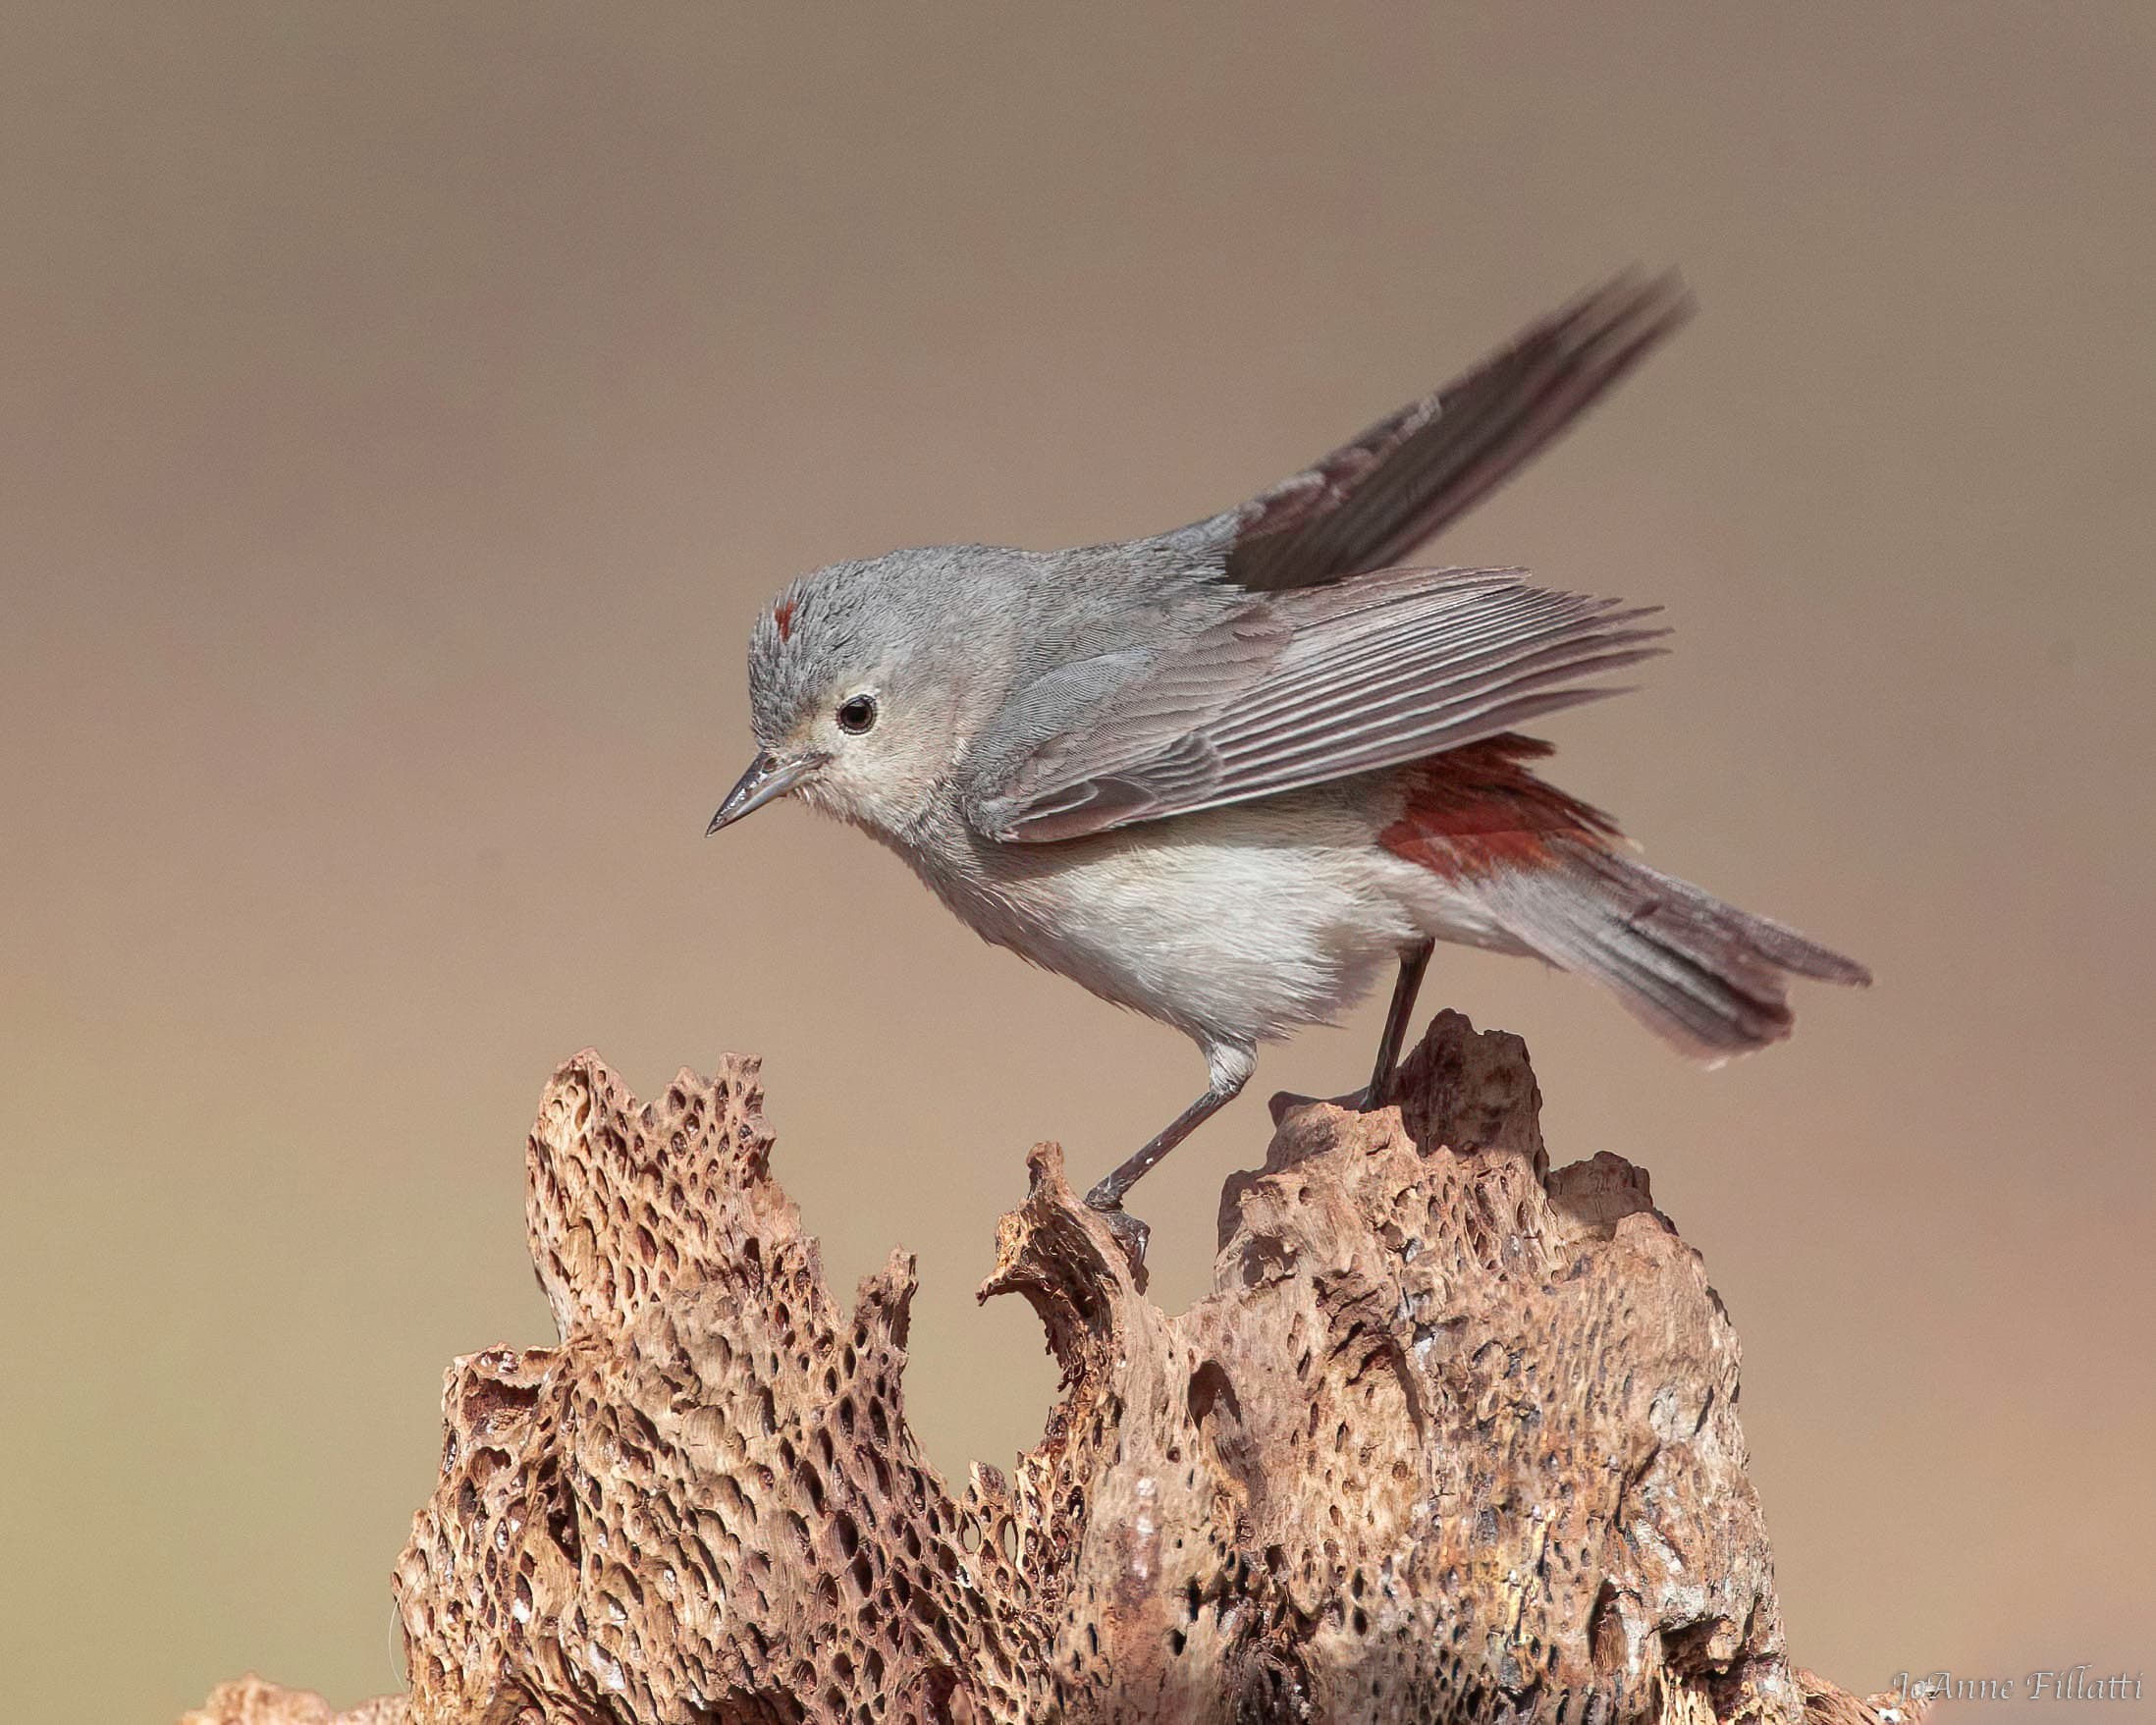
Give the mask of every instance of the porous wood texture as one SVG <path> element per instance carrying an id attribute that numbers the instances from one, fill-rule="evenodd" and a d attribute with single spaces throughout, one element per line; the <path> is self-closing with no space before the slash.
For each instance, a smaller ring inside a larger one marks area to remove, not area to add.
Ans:
<path id="1" fill-rule="evenodd" d="M 1064 1375 L 1042 1439 L 1008 1474 L 979 1464 L 956 1491 L 924 1461 L 908 1430 L 900 1388 L 913 1265 L 898 1254 L 840 1310 L 793 1206 L 772 1179 L 755 1061 L 730 1057 L 709 1081 L 686 1072 L 647 1106 L 587 1051 L 556 1074 L 528 1143 L 528 1227 L 561 1344 L 466 1356 L 447 1375 L 442 1479 L 395 1574 L 412 1689 L 378 1714 L 334 1715 L 314 1698 L 245 1684 L 218 1692 L 204 1725 L 854 1721 L 1550 1721 L 1557 1725 L 1741 1720 L 1877 1725 L 1883 1711 L 1795 1669 L 1785 1657 L 1767 1541 L 1737 1419 L 1738 1341 L 1698 1259 L 1652 1205 L 1646 1173 L 1610 1155 L 1550 1172 L 1524 1046 L 1445 1012 L 1399 1074 L 1395 1106 L 1369 1114 L 1285 1103 L 1263 1168 L 1227 1184 L 1213 1294 L 1176 1318 L 1159 1311 L 1107 1223 L 1074 1198 L 1053 1145 L 1032 1153 L 1025 1201 L 1003 1218 L 984 1297 L 1013 1291 L 1032 1303 Z"/>
<path id="2" fill-rule="evenodd" d="M 342 1712 L 313 1693 L 288 1689 L 251 1675 L 217 1687 L 201 1708 L 184 1715 L 179 1725 L 406 1725 L 409 1717 L 405 1697 L 384 1698 Z"/>

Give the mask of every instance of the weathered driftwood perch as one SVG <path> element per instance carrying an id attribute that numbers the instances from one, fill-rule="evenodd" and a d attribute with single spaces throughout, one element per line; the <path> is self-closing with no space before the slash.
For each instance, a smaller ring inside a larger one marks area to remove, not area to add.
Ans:
<path id="1" fill-rule="evenodd" d="M 644 1106 L 589 1052 L 557 1073 L 528 1144 L 528 1227 L 560 1345 L 469 1355 L 448 1374 L 442 1478 L 394 1578 L 408 1647 L 410 1694 L 348 1715 L 254 1680 L 221 1690 L 194 1721 L 390 1725 L 863 1720 L 1775 1721 L 1876 1725 L 1885 1701 L 1859 1702 L 1789 1664 L 1737 1413 L 1738 1340 L 1698 1258 L 1651 1204 L 1646 1174 L 1611 1155 L 1550 1172 L 1524 1047 L 1444 1013 L 1400 1075 L 1397 1107 L 1362 1117 L 1322 1104 L 1286 1109 L 1264 1165 L 1223 1192 L 1213 1294 L 1177 1318 L 1160 1312 L 1102 1218 L 1074 1199 L 1054 1146 L 1032 1153 L 1030 1194 L 1002 1222 L 985 1296 L 1016 1291 L 1037 1310 L 1064 1375 L 1041 1442 L 1007 1474 L 980 1465 L 955 1492 L 919 1454 L 900 1398 L 913 1264 L 901 1253 L 862 1285 L 850 1315 L 833 1302 L 795 1207 L 772 1179 L 755 1061 L 735 1058 Z"/>

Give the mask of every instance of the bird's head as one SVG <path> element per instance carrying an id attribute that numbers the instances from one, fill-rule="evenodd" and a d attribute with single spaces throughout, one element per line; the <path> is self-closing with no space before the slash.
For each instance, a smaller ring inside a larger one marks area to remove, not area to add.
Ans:
<path id="1" fill-rule="evenodd" d="M 791 794 L 889 841 L 918 828 L 1008 680 L 992 674 L 993 653 L 1006 636 L 993 624 L 1004 584 L 996 564 L 972 548 L 937 548 L 832 566 L 795 581 L 759 615 L 751 630 L 748 660 L 752 729 L 760 752 L 712 818 L 711 834 L 782 795 Z"/>

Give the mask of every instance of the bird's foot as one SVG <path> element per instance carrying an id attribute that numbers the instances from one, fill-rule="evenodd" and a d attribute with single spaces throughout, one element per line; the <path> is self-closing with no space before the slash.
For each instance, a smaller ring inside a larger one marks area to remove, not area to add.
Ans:
<path id="1" fill-rule="evenodd" d="M 1103 1180 L 1086 1195 L 1086 1205 L 1102 1215 L 1129 1262 L 1134 1273 L 1143 1272 L 1150 1237 L 1150 1225 L 1123 1210 L 1120 1192 L 1114 1189 L 1110 1180 Z"/>
<path id="2" fill-rule="evenodd" d="M 1316 1098 L 1294 1093 L 1280 1092 L 1273 1095 L 1268 1104 L 1272 1122 L 1276 1128 L 1289 1111 L 1321 1104 L 1359 1113 L 1374 1111 L 1389 1100 L 1389 1085 L 1383 1097 L 1374 1100 L 1372 1088 L 1368 1087 L 1333 1098 Z"/>

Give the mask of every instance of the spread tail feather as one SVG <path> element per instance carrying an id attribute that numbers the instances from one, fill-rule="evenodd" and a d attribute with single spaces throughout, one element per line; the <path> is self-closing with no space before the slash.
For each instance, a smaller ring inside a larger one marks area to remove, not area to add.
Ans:
<path id="1" fill-rule="evenodd" d="M 1503 870 L 1478 883 L 1478 895 L 1514 939 L 1555 966 L 1597 980 L 1649 1028 L 1688 1051 L 1715 1061 L 1758 1049 L 1789 1035 L 1793 1022 L 1786 986 L 1793 975 L 1848 985 L 1869 984 L 1866 968 L 1771 920 L 1745 912 L 1698 889 L 1589 840 L 1552 840 L 1543 866 Z"/>

